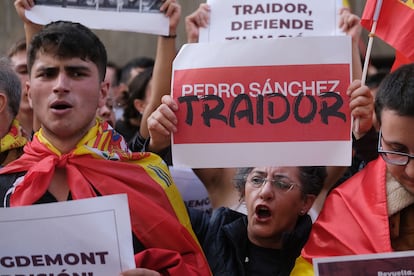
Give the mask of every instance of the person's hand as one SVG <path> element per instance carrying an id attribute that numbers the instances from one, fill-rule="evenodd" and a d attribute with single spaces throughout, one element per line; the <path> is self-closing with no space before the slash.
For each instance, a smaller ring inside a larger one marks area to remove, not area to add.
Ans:
<path id="1" fill-rule="evenodd" d="M 170 145 L 171 139 L 171 134 L 177 131 L 177 118 L 175 113 L 178 109 L 178 105 L 170 95 L 164 95 L 161 100 L 161 105 L 149 116 L 147 121 L 150 138 L 149 149 L 153 152 L 159 152 L 166 148 Z"/>
<path id="2" fill-rule="evenodd" d="M 25 25 L 29 25 L 34 27 L 36 28 L 40 28 L 43 26 L 34 23 L 29 20 L 26 16 L 25 14 L 25 10 L 29 10 L 35 6 L 35 0 L 15 0 L 14 3 L 15 9 L 18 15 L 21 19 Z"/>
<path id="3" fill-rule="evenodd" d="M 153 270 L 142 268 L 136 268 L 134 269 L 122 272 L 120 275 L 121 276 L 160 276 L 162 275 L 158 272 Z"/>
<path id="4" fill-rule="evenodd" d="M 167 0 L 160 6 L 160 11 L 164 13 L 168 18 L 169 16 L 169 35 L 174 37 L 177 33 L 177 27 L 179 23 L 181 15 L 181 7 L 177 1 L 175 0 Z"/>
<path id="5" fill-rule="evenodd" d="M 361 24 L 360 23 L 360 18 L 356 15 L 350 12 L 350 10 L 346 8 L 342 8 L 339 13 L 340 14 L 339 23 L 339 28 L 346 34 L 351 36 L 354 43 L 358 43 L 361 36 L 362 28 Z"/>
<path id="6" fill-rule="evenodd" d="M 14 3 L 15 8 L 17 13 L 24 23 L 32 23 L 26 18 L 25 14 L 25 10 L 29 10 L 35 5 L 34 0 L 15 0 Z"/>
<path id="7" fill-rule="evenodd" d="M 353 132 L 356 139 L 360 139 L 364 135 L 372 128 L 373 124 L 374 103 L 374 99 L 372 94 L 370 90 L 366 85 L 361 85 L 361 80 L 354 80 L 350 85 L 347 90 L 347 94 L 350 98 L 350 106 L 351 114 L 354 119 L 354 127 Z"/>
<path id="8" fill-rule="evenodd" d="M 197 43 L 199 38 L 199 28 L 204 28 L 208 26 L 210 18 L 210 8 L 208 4 L 204 3 L 202 3 L 197 10 L 192 13 L 185 18 L 185 27 L 187 35 L 187 42 L 190 43 Z"/>
<path id="9" fill-rule="evenodd" d="M 36 1 L 32 0 L 15 0 L 14 3 L 15 9 L 19 17 L 20 17 L 24 24 L 26 40 L 26 42 L 28 45 L 33 36 L 43 28 L 43 26 L 30 21 L 26 16 L 25 14 L 25 10 L 29 10 L 34 7 Z"/>

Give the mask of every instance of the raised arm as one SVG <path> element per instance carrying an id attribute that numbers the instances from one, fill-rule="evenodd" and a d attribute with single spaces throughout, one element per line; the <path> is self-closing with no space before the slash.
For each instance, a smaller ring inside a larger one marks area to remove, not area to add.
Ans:
<path id="1" fill-rule="evenodd" d="M 199 40 L 199 30 L 200 28 L 204 28 L 208 26 L 210 19 L 210 8 L 208 4 L 202 3 L 199 6 L 199 8 L 185 18 L 185 26 L 187 37 L 187 42 L 190 43 L 197 43 Z"/>
<path id="2" fill-rule="evenodd" d="M 353 80 L 360 79 L 362 78 L 362 68 L 361 57 L 359 49 L 359 43 L 361 35 L 362 29 L 360 22 L 360 18 L 356 15 L 350 12 L 349 8 L 344 8 L 340 10 L 339 27 L 343 32 L 352 37 L 352 62 Z"/>
<path id="3" fill-rule="evenodd" d="M 174 0 L 166 0 L 160 8 L 160 9 L 169 19 L 169 36 L 159 36 L 157 42 L 157 48 L 153 72 L 152 87 L 152 92 L 150 96 L 149 102 L 144 111 L 141 121 L 140 130 L 140 134 L 142 138 L 148 138 L 149 136 L 147 121 L 148 118 L 156 109 L 161 103 L 162 96 L 169 94 L 171 89 L 172 69 L 172 64 L 177 52 L 176 47 L 176 42 L 177 28 L 181 15 L 181 6 Z"/>
<path id="4" fill-rule="evenodd" d="M 27 18 L 25 14 L 25 10 L 29 10 L 35 5 L 35 1 L 33 0 L 15 0 L 14 5 L 17 13 L 21 19 L 24 25 L 25 36 L 26 40 L 26 45 L 29 45 L 31 40 L 34 35 L 40 31 L 43 27 L 42 25 L 39 25 L 32 22 Z"/>

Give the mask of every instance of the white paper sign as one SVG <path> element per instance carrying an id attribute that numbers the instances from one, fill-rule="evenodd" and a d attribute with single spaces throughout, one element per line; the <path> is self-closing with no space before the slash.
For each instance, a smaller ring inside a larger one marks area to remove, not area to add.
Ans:
<path id="1" fill-rule="evenodd" d="M 180 166 L 196 168 L 261 166 L 306 166 L 319 165 L 350 166 L 352 152 L 351 125 L 348 97 L 345 93 L 351 78 L 351 37 L 341 36 L 331 37 L 312 37 L 258 40 L 233 41 L 187 44 L 179 52 L 173 64 L 173 85 L 172 94 L 179 104 L 177 132 L 172 137 L 172 153 L 174 166 Z"/>
<path id="2" fill-rule="evenodd" d="M 128 206 L 127 195 L 121 195 L 105 196 L 88 199 L 10 208 L 0 208 L 0 269 L 1 275 L 60 275 L 66 275 L 111 276 L 117 275 L 121 272 L 135 267 L 132 244 L 132 236 Z"/>
<path id="3" fill-rule="evenodd" d="M 53 21 L 63 20 L 68 21 L 78 22 L 92 29 L 118 30 L 161 35 L 168 35 L 169 29 L 169 19 L 158 10 L 162 0 L 139 0 L 135 1 L 123 0 L 107 0 L 106 2 L 101 0 L 87 0 L 79 1 L 67 0 L 58 2 L 54 1 L 42 0 L 30 10 L 26 10 L 26 15 L 28 19 L 40 25 L 44 25 Z M 66 7 L 61 3 L 67 2 Z"/>
<path id="4" fill-rule="evenodd" d="M 209 195 L 202 181 L 198 177 L 191 169 L 187 168 L 182 168 L 171 166 L 169 169 L 172 177 L 187 207 L 199 209 L 205 211 L 211 212 L 212 208 Z"/>
<path id="5" fill-rule="evenodd" d="M 207 28 L 201 28 L 199 42 L 230 40 L 260 39 L 265 38 L 293 37 L 338 35 L 343 33 L 338 29 L 338 23 L 339 9 L 343 6 L 338 4 L 338 1 L 328 0 L 282 0 L 278 1 L 260 0 L 208 0 L 207 3 L 211 6 L 210 23 Z"/>
<path id="6" fill-rule="evenodd" d="M 353 255 L 344 256 L 328 257 L 314 258 L 313 261 L 315 276 L 329 276 L 333 275 L 337 276 L 360 275 L 391 276 L 403 276 L 414 275 L 414 251 L 404 251 L 384 253 Z"/>

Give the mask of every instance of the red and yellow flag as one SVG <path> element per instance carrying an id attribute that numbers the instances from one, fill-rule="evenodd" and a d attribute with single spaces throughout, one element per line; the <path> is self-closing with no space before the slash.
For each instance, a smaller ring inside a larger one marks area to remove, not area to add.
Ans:
<path id="1" fill-rule="evenodd" d="M 91 198 L 100 195 L 127 194 L 130 208 L 132 231 L 146 249 L 137 253 L 134 258 L 137 266 L 159 271 L 164 275 L 211 275 L 210 269 L 192 228 L 183 200 L 169 173 L 167 166 L 159 156 L 151 153 L 133 153 L 128 150 L 125 140 L 107 124 L 99 121 L 81 140 L 71 152 L 63 154 L 44 136 L 42 128 L 37 132 L 31 142 L 27 143 L 24 149 L 25 153 L 21 157 L 0 170 L 0 174 L 20 172 L 27 172 L 22 181 L 15 186 L 10 198 L 10 206 L 20 206 L 34 204 L 45 194 L 49 187 L 56 168 L 64 168 L 66 172 L 68 185 L 73 199 Z"/>
<path id="2" fill-rule="evenodd" d="M 27 139 L 24 137 L 19 123 L 17 120 L 13 120 L 10 128 L 8 133 L 1 138 L 0 141 L 0 153 L 3 152 L 13 149 L 22 147 L 27 143 Z"/>
<path id="3" fill-rule="evenodd" d="M 361 19 L 361 23 L 363 27 L 370 31 L 374 21 L 378 21 L 375 32 L 376 36 L 386 42 L 396 50 L 396 59 L 393 68 L 394 70 L 399 65 L 414 62 L 414 23 L 414 0 L 367 0 Z M 376 11 L 379 8 L 378 18 L 375 19 Z"/>

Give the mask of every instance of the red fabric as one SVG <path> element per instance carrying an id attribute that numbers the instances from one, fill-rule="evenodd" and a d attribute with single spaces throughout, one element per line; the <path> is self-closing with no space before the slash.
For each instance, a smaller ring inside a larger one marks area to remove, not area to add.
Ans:
<path id="1" fill-rule="evenodd" d="M 54 171 L 56 167 L 64 167 L 67 171 L 68 182 L 73 198 L 79 199 L 97 196 L 91 184 L 102 195 L 107 195 L 123 193 L 127 193 L 130 208 L 132 229 L 134 233 L 147 249 L 134 257 L 142 267 L 151 268 L 155 262 L 159 271 L 181 271 L 183 275 L 211 275 L 208 264 L 200 247 L 183 225 L 179 223 L 172 206 L 163 188 L 150 177 L 144 168 L 134 163 L 97 159 L 89 155 L 76 155 L 72 152 L 59 157 L 51 151 L 35 137 L 32 142 L 27 144 L 25 148 L 25 153 L 22 157 L 1 170 L 1 174 L 23 171 L 28 171 L 22 183 L 17 186 L 11 197 L 11 206 L 30 205 L 40 198 L 47 190 Z M 162 160 L 156 155 L 147 153 L 134 155 L 134 161 L 141 159 L 144 164 L 146 158 L 153 158 L 151 163 L 155 168 L 158 162 L 161 166 Z M 166 251 L 175 256 L 172 260 L 165 257 Z M 158 263 L 159 259 L 152 259 L 152 257 L 164 256 L 163 260 Z"/>
<path id="2" fill-rule="evenodd" d="M 407 64 L 411 63 L 412 61 L 408 59 L 405 55 L 398 51 L 396 51 L 395 54 L 395 59 L 391 69 L 391 72 L 394 71 L 401 66 Z"/>
<path id="3" fill-rule="evenodd" d="M 318 218 L 314 224 L 308 241 L 302 252 L 302 256 L 312 264 L 312 258 L 319 257 L 392 252 L 390 236 L 386 197 L 386 165 L 380 156 L 377 160 L 371 162 L 361 171 L 332 191 L 328 197 Z"/>
<path id="4" fill-rule="evenodd" d="M 397 63 L 393 66 L 393 71 L 399 65 L 405 63 L 414 62 L 414 23 L 414 5 L 406 3 L 405 4 L 398 0 L 383 0 L 381 10 L 378 17 L 375 35 L 396 49 L 396 59 Z M 373 22 L 373 18 L 377 0 L 367 0 L 364 11 L 361 18 L 361 24 L 370 32 Z M 400 59 L 398 59 L 398 55 L 406 57 L 406 61 L 402 63 Z"/>
<path id="5" fill-rule="evenodd" d="M 196 270 L 196 268 L 194 267 L 187 266 L 183 259 L 181 255 L 174 251 L 163 249 L 149 249 L 135 255 L 135 261 L 137 267 L 141 267 L 145 264 L 146 268 L 158 271 L 164 275 L 211 275 L 209 274 L 204 274 L 201 272 Z M 186 257 L 192 258 L 190 254 Z"/>

